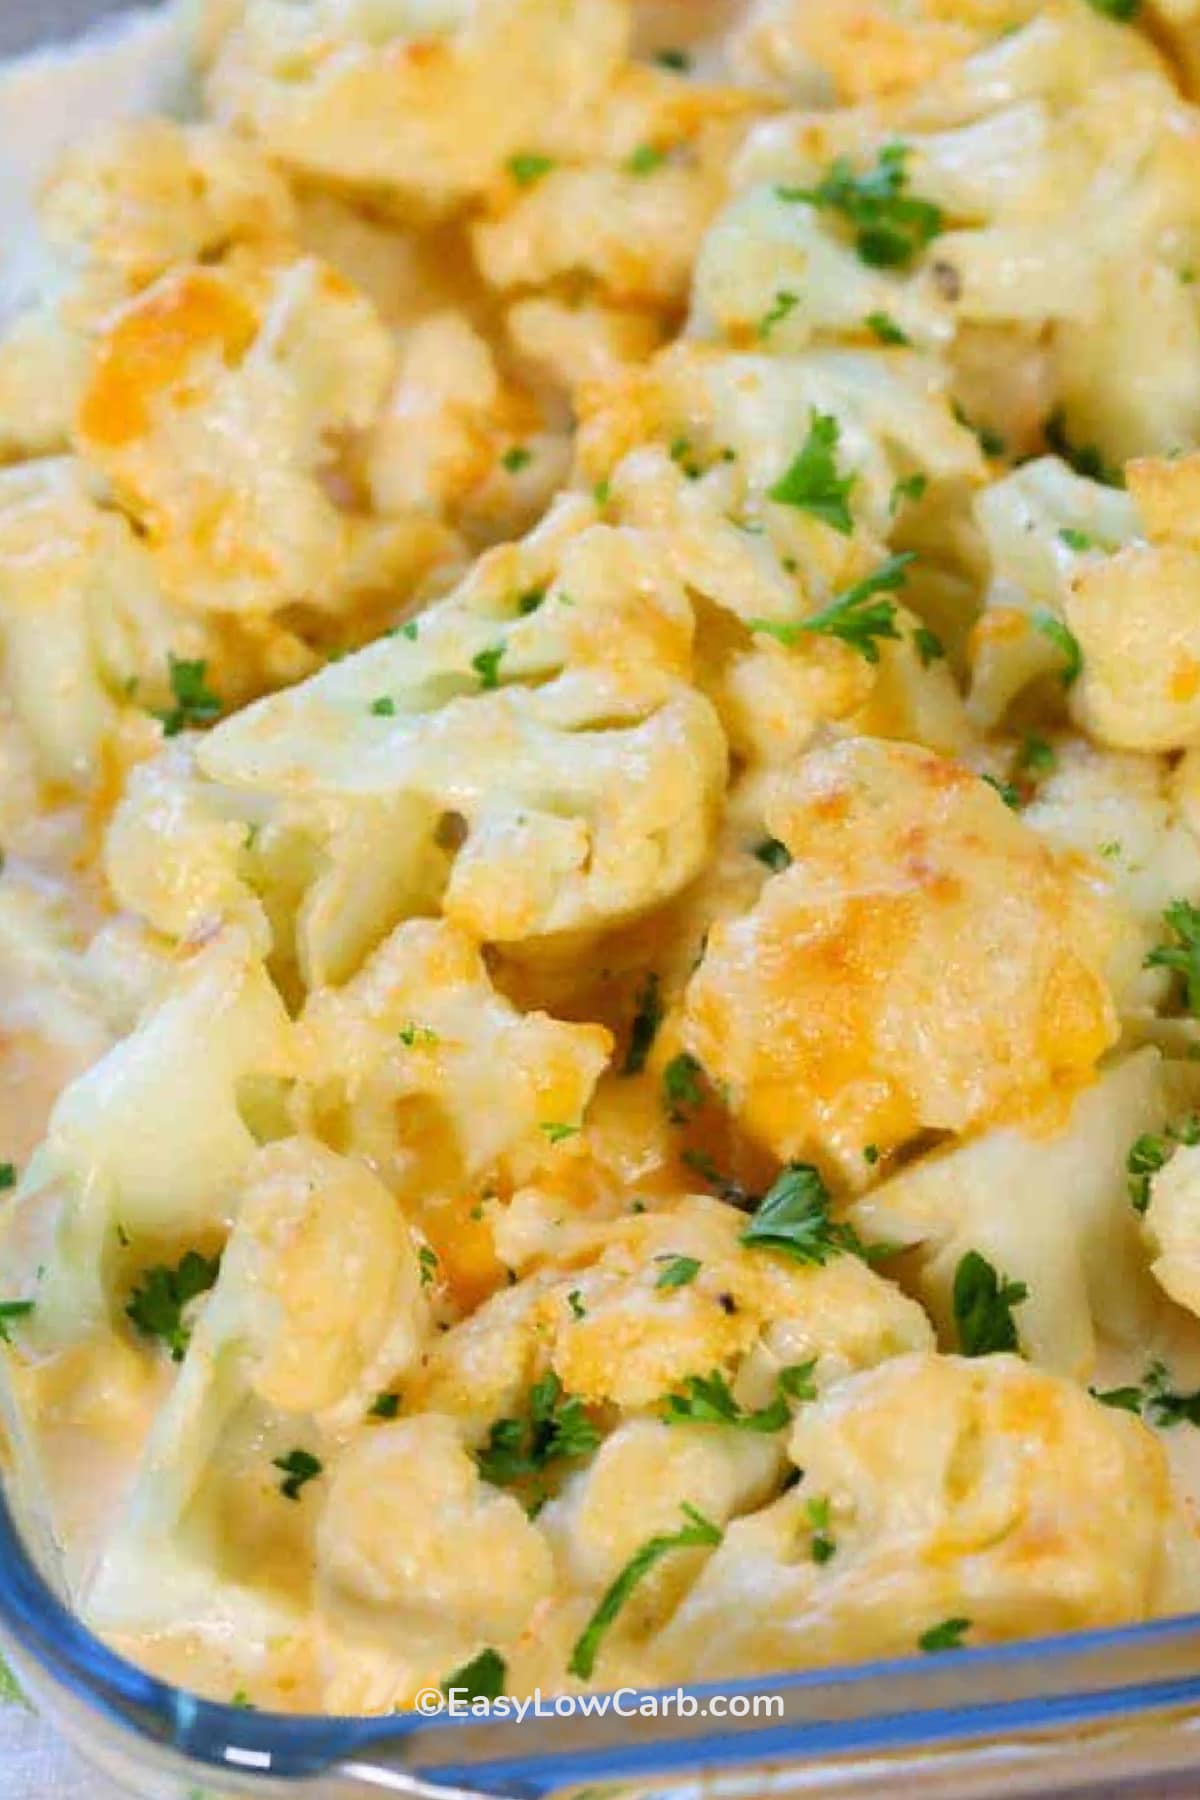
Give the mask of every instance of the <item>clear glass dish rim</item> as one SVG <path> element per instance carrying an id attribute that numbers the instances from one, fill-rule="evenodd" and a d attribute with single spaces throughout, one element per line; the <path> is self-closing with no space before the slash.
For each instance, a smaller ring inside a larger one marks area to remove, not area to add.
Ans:
<path id="1" fill-rule="evenodd" d="M 103 1644 L 57 1597 L 25 1545 L 0 1486 L 0 1626 L 35 1668 L 88 1712 L 141 1742 L 147 1753 L 172 1751 L 200 1775 L 235 1772 L 250 1792 L 258 1779 L 297 1784 L 380 1758 L 426 1787 L 479 1793 L 537 1795 L 596 1781 L 664 1779 L 702 1767 L 707 1775 L 754 1765 L 939 1751 L 1139 1721 L 1200 1708 L 1200 1613 L 1126 1626 L 1052 1636 L 1001 1646 L 692 1685 L 683 1690 L 696 1696 L 777 1693 L 784 1696 L 784 1721 L 649 1719 L 618 1715 L 497 1721 L 404 1715 L 370 1718 L 278 1714 L 209 1701 L 146 1673 Z"/>

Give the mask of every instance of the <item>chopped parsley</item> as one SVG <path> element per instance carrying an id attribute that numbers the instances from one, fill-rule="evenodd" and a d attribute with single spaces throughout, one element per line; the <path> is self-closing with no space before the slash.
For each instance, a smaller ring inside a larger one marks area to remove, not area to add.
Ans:
<path id="1" fill-rule="evenodd" d="M 587 1315 L 580 1289 L 573 1289 L 566 1295 L 573 1318 L 578 1321 L 584 1319 Z"/>
<path id="2" fill-rule="evenodd" d="M 168 672 L 170 687 L 175 703 L 171 709 L 158 715 L 166 738 L 174 737 L 188 727 L 210 724 L 220 716 L 222 704 L 218 696 L 206 686 L 207 661 L 177 658 L 173 653 L 168 653 Z"/>
<path id="3" fill-rule="evenodd" d="M 1101 451 L 1095 446 L 1076 446 L 1069 437 L 1062 408 L 1056 408 L 1046 419 L 1043 431 L 1047 448 L 1071 466 L 1079 475 L 1108 486 L 1124 487 L 1124 479 L 1122 471 L 1107 464 Z"/>
<path id="4" fill-rule="evenodd" d="M 911 147 L 895 141 L 880 149 L 874 167 L 860 174 L 844 156 L 836 158 L 816 188 L 779 187 L 776 192 L 784 202 L 803 202 L 840 216 L 852 231 L 856 251 L 861 261 L 873 267 L 907 267 L 943 229 L 943 215 L 938 205 L 907 193 L 906 163 Z"/>
<path id="5" fill-rule="evenodd" d="M 507 1674 L 507 1666 L 504 1657 L 493 1648 L 487 1647 L 472 1659 L 451 1673 L 440 1683 L 443 1694 L 465 1695 L 467 1701 L 482 1700 L 489 1701 L 497 1699 L 503 1692 Z"/>
<path id="6" fill-rule="evenodd" d="M 398 1034 L 401 1043 L 407 1047 L 431 1047 L 440 1043 L 438 1033 L 431 1028 L 409 1020 L 400 1030 Z"/>
<path id="7" fill-rule="evenodd" d="M 1017 755 L 1017 768 L 1021 771 L 1026 771 L 1037 778 L 1053 772 L 1057 764 L 1056 754 L 1051 744 L 1037 735 L 1029 734 L 1024 737 Z"/>
<path id="8" fill-rule="evenodd" d="M 667 1290 L 683 1287 L 691 1284 L 699 1272 L 702 1265 L 698 1259 L 685 1255 L 668 1255 L 659 1259 L 665 1263 L 654 1284 L 656 1290 Z"/>
<path id="9" fill-rule="evenodd" d="M 677 1124 L 684 1122 L 686 1108 L 699 1108 L 704 1102 L 704 1073 L 701 1064 L 691 1053 L 684 1051 L 676 1055 L 663 1069 L 662 1084 L 663 1096 L 670 1121 Z"/>
<path id="10" fill-rule="evenodd" d="M 524 617 L 529 616 L 538 610 L 545 600 L 546 592 L 545 588 L 537 587 L 526 590 L 517 597 L 517 611 L 519 616 Z"/>
<path id="11" fill-rule="evenodd" d="M 1149 1204 L 1151 1177 L 1164 1167 L 1178 1144 L 1193 1146 L 1200 1143 L 1200 1117 L 1193 1115 L 1177 1126 L 1168 1124 L 1164 1135 L 1142 1134 L 1132 1144 L 1126 1158 L 1126 1166 L 1130 1202 L 1136 1212 L 1144 1214 Z"/>
<path id="12" fill-rule="evenodd" d="M 831 1517 L 831 1505 L 828 1497 L 814 1497 L 807 1500 L 805 1509 L 811 1533 L 810 1551 L 813 1562 L 819 1565 L 827 1563 L 836 1553 L 836 1543 L 830 1533 Z"/>
<path id="13" fill-rule="evenodd" d="M 377 1396 L 368 1411 L 369 1417 L 387 1420 L 395 1419 L 398 1415 L 400 1404 L 400 1394 L 390 1391 L 384 1391 Z"/>
<path id="14" fill-rule="evenodd" d="M 663 1557 L 676 1550 L 697 1547 L 716 1547 L 722 1542 L 722 1530 L 685 1501 L 680 1507 L 687 1521 L 677 1532 L 652 1536 L 637 1550 L 606 1591 L 573 1648 L 568 1665 L 569 1672 L 584 1680 L 591 1678 L 602 1637 L 618 1616 L 636 1588 Z"/>
<path id="15" fill-rule="evenodd" d="M 889 346 L 908 346 L 911 341 L 906 334 L 889 314 L 883 311 L 875 311 L 866 316 L 865 324 L 882 344 Z"/>
<path id="16" fill-rule="evenodd" d="M 419 621 L 414 619 L 406 622 L 397 628 L 397 635 L 409 641 L 416 641 L 419 633 Z"/>
<path id="17" fill-rule="evenodd" d="M 1071 550 L 1078 553 L 1083 553 L 1095 547 L 1095 539 L 1084 531 L 1073 527 L 1062 527 L 1058 533 L 1059 539 Z"/>
<path id="18" fill-rule="evenodd" d="M 739 1241 L 750 1247 L 777 1251 L 805 1264 L 826 1265 L 834 1256 L 847 1253 L 862 1254 L 863 1245 L 851 1226 L 831 1219 L 831 1197 L 817 1169 L 810 1164 L 792 1163 L 782 1171 L 758 1205 Z"/>
<path id="19" fill-rule="evenodd" d="M 12 1321 L 30 1316 L 34 1309 L 34 1301 L 0 1301 L 0 1341 L 10 1343 L 9 1325 Z"/>
<path id="20" fill-rule="evenodd" d="M 601 1438 L 578 1397 L 564 1398 L 560 1378 L 552 1371 L 530 1388 L 528 1414 L 523 1418 L 505 1417 L 492 1423 L 486 1446 L 475 1454 L 481 1476 L 495 1486 L 507 1486 L 529 1476 L 541 1474 L 550 1464 L 587 1456 L 598 1447 Z"/>
<path id="21" fill-rule="evenodd" d="M 1089 2 L 1098 13 L 1118 23 L 1129 23 L 1138 15 L 1140 0 L 1089 0 Z"/>
<path id="22" fill-rule="evenodd" d="M 774 1433 L 786 1427 L 792 1418 L 787 1399 L 812 1400 L 817 1392 L 812 1376 L 816 1361 L 815 1357 L 804 1363 L 784 1368 L 779 1372 L 776 1396 L 764 1407 L 746 1411 L 734 1397 L 725 1378 L 719 1370 L 703 1375 L 687 1376 L 682 1393 L 673 1392 L 665 1397 L 662 1418 L 666 1424 L 722 1424 L 759 1433 Z"/>
<path id="23" fill-rule="evenodd" d="M 636 1008 L 631 1027 L 629 1041 L 621 1072 L 625 1076 L 637 1075 L 643 1070 L 663 1017 L 663 1011 L 659 979 L 655 972 L 649 971 L 636 997 Z"/>
<path id="24" fill-rule="evenodd" d="M 1102 1391 L 1089 1389 L 1095 1399 L 1108 1406 L 1146 1417 L 1150 1423 L 1162 1429 L 1169 1429 L 1184 1422 L 1200 1427 L 1200 1389 L 1188 1394 L 1173 1389 L 1170 1383 L 1170 1372 L 1161 1360 L 1155 1359 L 1148 1365 L 1141 1384 Z"/>
<path id="25" fill-rule="evenodd" d="M 194 1250 L 187 1252 L 176 1266 L 158 1265 L 144 1271 L 125 1308 L 125 1313 L 143 1337 L 161 1339 L 175 1363 L 183 1360 L 191 1334 L 182 1317 L 188 1304 L 214 1286 L 220 1270 L 220 1255 L 209 1258 Z"/>
<path id="26" fill-rule="evenodd" d="M 12 1162 L 2 1162 L 0 1166 L 0 1191 L 6 1191 L 16 1186 L 17 1174 L 15 1166 Z"/>
<path id="27" fill-rule="evenodd" d="M 763 620 L 751 620 L 751 629 L 769 634 L 786 644 L 794 643 L 801 633 L 815 633 L 839 638 L 873 664 L 879 661 L 878 639 L 898 639 L 900 635 L 895 623 L 895 605 L 890 601 L 876 599 L 877 594 L 898 591 L 905 583 L 907 566 L 915 559 L 908 552 L 891 555 L 874 571 L 836 597 L 826 608 L 802 621 L 779 623 Z"/>
<path id="28" fill-rule="evenodd" d="M 395 715 L 397 711 L 396 703 L 394 699 L 388 696 L 382 696 L 371 702 L 369 709 L 371 715 L 381 717 L 390 717 Z"/>
<path id="29" fill-rule="evenodd" d="M 283 1473 L 284 1479 L 280 1484 L 280 1492 L 287 1498 L 294 1501 L 299 1500 L 303 1487 L 323 1473 L 323 1465 L 319 1459 L 304 1449 L 294 1449 L 282 1457 L 274 1459 L 272 1466 Z"/>
<path id="30" fill-rule="evenodd" d="M 805 443 L 786 471 L 766 493 L 769 499 L 810 513 L 845 536 L 853 531 L 853 521 L 846 499 L 857 481 L 855 475 L 841 476 L 838 471 L 836 454 L 841 430 L 834 416 L 820 413 L 813 409 Z"/>
<path id="31" fill-rule="evenodd" d="M 581 1129 L 580 1125 L 563 1122 L 550 1121 L 540 1123 L 539 1128 L 551 1144 L 557 1144 L 578 1135 Z"/>
<path id="32" fill-rule="evenodd" d="M 760 340 L 765 341 L 775 326 L 785 320 L 799 303 L 799 296 L 793 291 L 781 289 L 776 292 L 772 305 L 759 322 L 758 335 Z"/>
<path id="33" fill-rule="evenodd" d="M 753 850 L 754 857 L 772 872 L 779 873 L 790 867 L 793 859 L 787 848 L 780 840 L 769 837 L 759 842 Z"/>
<path id="34" fill-rule="evenodd" d="M 1058 649 L 1063 659 L 1063 665 L 1059 672 L 1059 678 L 1064 688 L 1070 688 L 1079 677 L 1083 665 L 1082 652 L 1078 640 L 1065 623 L 1053 614 L 1040 608 L 1032 614 L 1032 623 L 1035 629 Z"/>
<path id="35" fill-rule="evenodd" d="M 923 1632 L 918 1639 L 918 1647 L 923 1653 L 931 1654 L 963 1648 L 963 1639 L 972 1624 L 968 1618 L 951 1616 Z"/>
<path id="36" fill-rule="evenodd" d="M 1187 1009 L 1194 1015 L 1200 1016 L 1200 910 L 1184 899 L 1170 901 L 1163 914 L 1164 922 L 1176 941 L 1158 945 L 1149 952 L 1145 960 L 1145 967 L 1164 967 L 1174 970 L 1183 976 Z"/>
<path id="37" fill-rule="evenodd" d="M 528 187 L 537 183 L 555 167 L 555 160 L 543 154 L 529 151 L 515 153 L 506 160 L 505 168 L 519 187 Z"/>
<path id="38" fill-rule="evenodd" d="M 1028 1298 L 1028 1287 L 1022 1282 L 1013 1282 L 1002 1276 L 984 1256 L 972 1249 L 960 1259 L 955 1272 L 952 1298 L 954 1315 L 962 1354 L 971 1357 L 1018 1350 L 1018 1339 L 1012 1310 Z"/>
<path id="39" fill-rule="evenodd" d="M 928 668 L 936 661 L 945 659 L 946 651 L 941 639 L 929 627 L 922 625 L 914 629 L 911 637 L 922 667 Z"/>
<path id="40" fill-rule="evenodd" d="M 602 509 L 607 507 L 611 498 L 611 481 L 607 478 L 603 478 L 593 486 L 593 498 L 596 505 Z"/>
<path id="41" fill-rule="evenodd" d="M 432 1284 L 437 1275 L 439 1267 L 439 1259 L 432 1247 L 427 1244 L 421 1246 L 418 1253 L 418 1259 L 420 1284 L 423 1288 Z"/>
<path id="42" fill-rule="evenodd" d="M 898 478 L 893 486 L 889 500 L 889 512 L 894 515 L 901 504 L 907 501 L 918 502 L 924 495 L 928 486 L 928 478 L 924 473 L 915 472 L 906 477 Z"/>
<path id="43" fill-rule="evenodd" d="M 642 144 L 635 149 L 625 163 L 625 172 L 638 176 L 645 176 L 657 170 L 666 160 L 666 151 L 651 144 Z"/>
<path id="44" fill-rule="evenodd" d="M 479 675 L 481 688 L 485 690 L 494 689 L 498 686 L 498 668 L 507 647 L 503 644 L 498 644 L 482 650 L 471 659 L 471 667 Z"/>
<path id="45" fill-rule="evenodd" d="M 527 467 L 532 461 L 532 453 L 526 446 L 514 445 L 505 451 L 501 458 L 502 465 L 507 472 L 515 474 Z"/>
<path id="46" fill-rule="evenodd" d="M 682 49 L 669 47 L 658 50 L 654 55 L 654 61 L 660 66 L 676 72 L 687 72 L 692 67 L 692 59 L 690 54 Z"/>
<path id="47" fill-rule="evenodd" d="M 981 776 L 982 781 L 995 791 L 1007 807 L 1014 811 L 1020 810 L 1022 803 L 1022 797 L 1018 789 L 1011 783 L 986 773 Z"/>

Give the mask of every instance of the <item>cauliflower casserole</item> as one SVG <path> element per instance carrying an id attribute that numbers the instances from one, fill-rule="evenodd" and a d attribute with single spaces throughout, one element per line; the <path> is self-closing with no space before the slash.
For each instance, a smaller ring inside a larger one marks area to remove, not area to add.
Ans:
<path id="1" fill-rule="evenodd" d="M 47 1519 L 80 1616 L 137 1662 L 210 1697 L 294 1710 L 385 1714 L 444 1682 L 481 1695 L 684 1682 L 980 1645 L 1200 1608 L 1200 710 L 1200 6 L 1191 0 L 207 0 L 181 13 L 191 95 L 176 116 L 131 116 L 70 149 L 40 194 L 36 289 L 0 338 L 0 1315 L 6 1458 Z"/>

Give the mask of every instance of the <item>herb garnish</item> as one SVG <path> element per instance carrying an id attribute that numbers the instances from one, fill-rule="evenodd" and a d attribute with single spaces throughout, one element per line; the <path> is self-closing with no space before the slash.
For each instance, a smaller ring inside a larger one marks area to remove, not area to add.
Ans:
<path id="1" fill-rule="evenodd" d="M 299 1501 L 302 1488 L 323 1472 L 323 1465 L 319 1459 L 304 1449 L 294 1449 L 282 1457 L 273 1459 L 272 1466 L 282 1472 L 285 1478 L 280 1485 L 280 1492 L 290 1500 Z"/>
<path id="2" fill-rule="evenodd" d="M 161 1339 L 176 1363 L 183 1360 L 191 1334 L 183 1319 L 184 1310 L 190 1302 L 213 1287 L 220 1271 L 220 1255 L 209 1258 L 194 1250 L 187 1252 L 176 1266 L 158 1265 L 144 1271 L 125 1308 L 126 1315 L 144 1337 Z"/>
<path id="3" fill-rule="evenodd" d="M 962 1354 L 969 1357 L 1018 1351 L 1018 1339 L 1012 1309 L 1029 1298 L 1026 1283 L 1009 1281 L 979 1252 L 971 1250 L 961 1258 L 956 1269 L 953 1286 L 953 1310 Z"/>
<path id="4" fill-rule="evenodd" d="M 685 1501 L 680 1507 L 687 1521 L 676 1533 L 652 1536 L 637 1550 L 606 1591 L 573 1649 L 568 1665 L 569 1672 L 584 1680 L 591 1677 L 602 1638 L 619 1614 L 637 1586 L 663 1557 L 677 1549 L 718 1546 L 722 1542 L 723 1530 Z"/>
<path id="5" fill-rule="evenodd" d="M 816 1167 L 796 1162 L 785 1168 L 759 1203 L 740 1240 L 746 1246 L 777 1251 L 805 1264 L 823 1265 L 839 1254 L 864 1254 L 864 1246 L 851 1226 L 831 1219 L 831 1197 Z"/>
<path id="6" fill-rule="evenodd" d="M 856 251 L 861 261 L 874 267 L 905 267 L 943 230 L 943 215 L 938 205 L 907 193 L 906 163 L 911 147 L 895 141 L 880 149 L 874 167 L 858 175 L 847 157 L 837 157 L 816 188 L 779 187 L 775 191 L 784 202 L 803 202 L 841 216 L 853 232 Z"/>
<path id="7" fill-rule="evenodd" d="M 552 1463 L 586 1456 L 598 1447 L 601 1439 L 578 1397 L 564 1398 L 560 1378 L 552 1370 L 529 1389 L 529 1411 L 525 1418 L 503 1418 L 492 1423 L 486 1446 L 475 1454 L 481 1476 L 494 1485 L 505 1486 L 545 1470 Z"/>
<path id="8" fill-rule="evenodd" d="M 839 638 L 873 664 L 879 661 L 878 639 L 898 639 L 900 634 L 896 626 L 894 602 L 874 599 L 880 593 L 898 591 L 905 583 L 907 566 L 914 560 L 913 554 L 906 552 L 891 555 L 874 571 L 836 597 L 826 608 L 802 621 L 780 623 L 758 619 L 750 621 L 751 629 L 768 634 L 786 644 L 793 644 L 802 633 L 815 633 Z"/>
<path id="9" fill-rule="evenodd" d="M 843 476 L 838 473 L 836 452 L 841 430 L 834 415 L 822 414 L 813 409 L 805 443 L 786 471 L 767 492 L 768 499 L 809 512 L 843 535 L 853 532 L 853 520 L 846 501 L 857 480 L 854 474 Z"/>
<path id="10" fill-rule="evenodd" d="M 168 653 L 168 676 L 175 704 L 169 711 L 158 714 L 165 736 L 169 738 L 179 734 L 187 727 L 210 724 L 220 716 L 222 705 L 219 697 L 206 686 L 207 661 L 177 658 L 173 653 Z"/>

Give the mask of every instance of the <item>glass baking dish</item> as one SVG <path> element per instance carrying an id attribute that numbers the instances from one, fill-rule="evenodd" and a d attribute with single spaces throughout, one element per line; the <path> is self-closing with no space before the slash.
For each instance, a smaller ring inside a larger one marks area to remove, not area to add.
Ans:
<path id="1" fill-rule="evenodd" d="M 999 1648 L 773 1676 L 685 1690 L 696 1702 L 692 1715 L 639 1716 L 631 1689 L 604 1716 L 555 1716 L 552 1709 L 525 1720 L 425 1718 L 412 1714 L 381 1719 L 300 1718 L 211 1703 L 150 1677 L 110 1651 L 71 1614 L 64 1602 L 54 1549 L 0 1476 L 0 1646 L 44 1716 L 120 1790 L 144 1800 L 268 1800 L 272 1796 L 340 1800 L 370 1794 L 619 1800 L 619 1796 L 707 1800 L 766 1800 L 766 1795 L 895 1796 L 919 1792 L 936 1800 L 1004 1800 L 1007 1796 L 1192 1797 L 1200 1793 L 1200 1614 L 1117 1630 L 1090 1632 Z M 122 6 L 116 0 L 0 0 L 0 57 L 69 35 Z M 716 1695 L 744 1717 L 705 1717 L 706 1697 Z M 754 1716 L 753 1699 L 773 1696 L 774 1717 Z"/>

